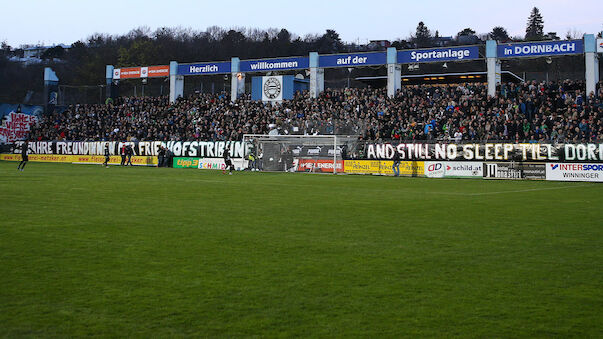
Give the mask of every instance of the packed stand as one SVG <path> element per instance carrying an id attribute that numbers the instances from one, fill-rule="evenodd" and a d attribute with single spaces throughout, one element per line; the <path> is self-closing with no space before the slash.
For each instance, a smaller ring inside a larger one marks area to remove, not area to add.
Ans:
<path id="1" fill-rule="evenodd" d="M 539 83 L 503 84 L 495 97 L 488 97 L 486 84 L 411 86 L 402 88 L 394 98 L 388 98 L 385 89 L 328 89 L 316 99 L 310 99 L 308 92 L 300 93 L 292 100 L 273 105 L 251 100 L 248 95 L 231 104 L 228 94 L 195 94 L 170 105 L 167 97 L 143 98 L 118 98 L 115 102 L 104 105 L 71 105 L 65 112 L 45 116 L 32 133 L 32 139 L 43 140 L 240 140 L 244 134 L 336 134 L 357 135 L 368 141 L 398 140 L 435 141 L 449 140 L 475 141 L 554 142 L 603 141 L 603 89 L 596 95 L 586 96 L 583 82 L 566 81 L 562 83 Z"/>

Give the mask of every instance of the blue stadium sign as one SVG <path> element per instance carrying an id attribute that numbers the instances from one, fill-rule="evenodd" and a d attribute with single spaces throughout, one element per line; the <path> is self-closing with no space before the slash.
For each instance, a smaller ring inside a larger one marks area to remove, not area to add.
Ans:
<path id="1" fill-rule="evenodd" d="M 498 58 L 521 57 L 553 55 L 576 54 L 580 54 L 584 52 L 584 45 L 583 40 L 570 40 L 566 41 L 546 41 L 526 43 L 507 44 L 497 45 L 497 54 Z"/>
<path id="2" fill-rule="evenodd" d="M 216 74 L 231 73 L 231 62 L 212 62 L 210 63 L 181 64 L 178 65 L 177 75 L 207 75 Z"/>
<path id="3" fill-rule="evenodd" d="M 360 66 L 379 65 L 383 65 L 387 63 L 387 58 L 385 52 L 375 52 L 371 53 L 363 53 L 347 54 L 325 55 L 319 55 L 319 67 L 323 68 L 342 67 Z"/>
<path id="4" fill-rule="evenodd" d="M 244 60 L 240 62 L 240 72 L 263 72 L 275 70 L 284 70 L 307 69 L 309 66 L 309 57 L 289 57 L 287 58 L 268 59 L 254 60 Z"/>
<path id="5" fill-rule="evenodd" d="M 474 60 L 479 58 L 479 50 L 478 46 L 459 46 L 461 47 L 456 47 L 432 49 L 404 50 L 397 52 L 398 62 L 402 64 L 407 63 L 417 63 L 436 62 L 455 61 Z"/>

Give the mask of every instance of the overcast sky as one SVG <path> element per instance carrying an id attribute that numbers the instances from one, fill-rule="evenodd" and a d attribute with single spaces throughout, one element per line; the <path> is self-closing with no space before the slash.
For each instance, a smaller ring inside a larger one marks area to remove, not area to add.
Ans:
<path id="1" fill-rule="evenodd" d="M 280 1 L 248 0 L 225 0 L 217 1 L 195 0 L 188 1 L 178 0 L 159 1 L 149 0 L 53 0 L 7 0 L 2 3 L 3 18 L 0 22 L 0 40 L 14 47 L 24 44 L 69 44 L 95 33 L 123 34 L 138 26 L 147 26 L 154 30 L 159 27 L 174 27 L 178 26 L 202 30 L 215 25 L 223 27 L 285 28 L 295 34 L 303 36 L 309 33 L 321 34 L 327 29 L 335 29 L 345 41 L 382 39 L 393 40 L 409 36 L 419 21 L 424 21 L 432 31 L 439 30 L 441 36 L 454 35 L 465 27 L 470 27 L 480 33 L 487 33 L 495 26 L 504 26 L 512 36 L 524 36 L 527 19 L 532 7 L 537 6 L 543 15 L 545 32 L 555 31 L 562 39 L 569 30 L 582 33 L 595 33 L 603 30 L 603 0 L 540 0 L 536 1 L 522 0 L 425 0 L 419 1 L 393 0 L 349 1 L 331 0 Z"/>

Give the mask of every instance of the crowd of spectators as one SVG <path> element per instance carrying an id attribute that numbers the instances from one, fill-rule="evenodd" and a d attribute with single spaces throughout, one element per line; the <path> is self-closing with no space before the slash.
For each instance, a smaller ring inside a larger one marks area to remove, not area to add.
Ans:
<path id="1" fill-rule="evenodd" d="M 228 93 L 212 94 L 194 94 L 169 105 L 167 97 L 124 97 L 103 105 L 73 105 L 63 112 L 47 115 L 32 132 L 31 138 L 39 140 L 166 140 L 241 140 L 243 134 L 337 134 L 358 135 L 366 141 L 401 140 L 427 140 L 545 142 L 603 141 L 603 90 L 586 95 L 583 82 L 566 81 L 562 82 L 532 82 L 503 84 L 494 97 L 488 97 L 486 84 L 432 85 L 405 86 L 392 98 L 388 98 L 385 89 L 360 88 L 328 89 L 316 99 L 310 98 L 308 92 L 298 93 L 295 98 L 274 105 L 251 100 L 247 95 L 231 103 Z"/>

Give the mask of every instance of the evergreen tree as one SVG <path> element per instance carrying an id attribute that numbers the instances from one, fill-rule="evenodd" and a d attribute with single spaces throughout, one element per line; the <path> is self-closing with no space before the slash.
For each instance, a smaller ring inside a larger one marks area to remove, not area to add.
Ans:
<path id="1" fill-rule="evenodd" d="M 534 7 L 531 12 L 527 25 L 526 30 L 526 34 L 525 39 L 529 41 L 538 40 L 542 40 L 544 35 L 543 31 L 544 27 L 544 22 L 541 14 L 538 8 Z"/>
<path id="2" fill-rule="evenodd" d="M 509 40 L 510 39 L 508 33 L 506 29 L 500 26 L 495 26 L 489 34 L 489 38 L 493 40 L 495 40 L 499 42 L 505 42 Z"/>
<path id="3" fill-rule="evenodd" d="M 432 47 L 433 41 L 432 35 L 430 31 L 426 25 L 421 21 L 417 26 L 415 36 L 413 37 L 413 41 L 418 48 Z"/>

